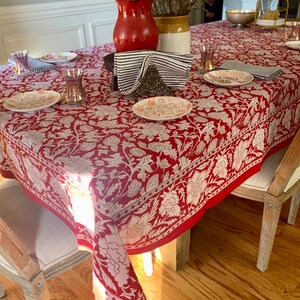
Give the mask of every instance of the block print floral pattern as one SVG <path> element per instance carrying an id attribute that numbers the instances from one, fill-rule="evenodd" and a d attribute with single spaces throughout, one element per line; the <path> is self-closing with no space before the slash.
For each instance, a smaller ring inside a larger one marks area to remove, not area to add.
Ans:
<path id="1" fill-rule="evenodd" d="M 299 126 L 300 114 L 300 103 L 299 90 L 292 88 L 300 85 L 299 55 L 296 51 L 286 50 L 281 42 L 284 33 L 280 31 L 257 32 L 250 29 L 237 30 L 223 21 L 191 27 L 193 64 L 189 80 L 185 88 L 174 91 L 174 96 L 192 101 L 193 109 L 188 115 L 175 120 L 155 122 L 142 119 L 132 112 L 133 101 L 111 90 L 110 73 L 105 70 L 103 59 L 105 55 L 114 51 L 113 44 L 108 44 L 77 50 L 78 59 L 66 64 L 58 65 L 56 69 L 25 78 L 21 81 L 15 78 L 9 67 L 0 74 L 0 98 L 8 98 L 16 92 L 30 91 L 39 82 L 44 82 L 50 89 L 60 92 L 65 88 L 61 73 L 62 69 L 79 67 L 85 69 L 84 86 L 88 100 L 81 105 L 70 108 L 60 103 L 46 109 L 27 114 L 8 112 L 0 103 L 0 167 L 3 172 L 12 172 L 34 199 L 54 212 L 74 230 L 80 245 L 90 249 L 93 254 L 94 290 L 105 290 L 106 299 L 146 299 L 144 295 L 129 260 L 128 255 L 151 250 L 167 242 L 195 224 L 207 208 L 221 201 L 235 184 L 239 184 L 245 173 L 260 163 L 268 152 L 288 140 Z M 283 73 L 272 81 L 255 80 L 249 84 L 236 88 L 216 87 L 204 82 L 197 70 L 200 58 L 198 49 L 201 42 L 213 37 L 218 44 L 216 55 L 216 65 L 226 60 L 239 60 L 246 63 L 282 67 Z"/>

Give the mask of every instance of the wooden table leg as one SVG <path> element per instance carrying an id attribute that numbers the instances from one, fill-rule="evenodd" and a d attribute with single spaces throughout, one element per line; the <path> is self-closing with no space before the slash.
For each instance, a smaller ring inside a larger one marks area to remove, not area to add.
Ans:
<path id="1" fill-rule="evenodd" d="M 176 271 L 180 270 L 183 266 L 189 259 L 190 247 L 190 229 L 189 229 L 177 238 L 172 241 L 169 243 L 161 247 L 156 249 L 154 252 L 155 257 L 173 270 Z"/>

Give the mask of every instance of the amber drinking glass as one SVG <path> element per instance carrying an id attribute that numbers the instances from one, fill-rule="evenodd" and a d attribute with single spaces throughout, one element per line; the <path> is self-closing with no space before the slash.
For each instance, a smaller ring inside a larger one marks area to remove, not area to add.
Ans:
<path id="1" fill-rule="evenodd" d="M 12 68 L 15 74 L 19 77 L 26 77 L 32 74 L 32 72 L 29 66 L 28 57 L 28 51 L 26 50 L 22 50 L 11 53 L 12 59 L 13 59 Z"/>
<path id="2" fill-rule="evenodd" d="M 86 95 L 84 91 L 82 83 L 83 81 L 83 73 L 84 73 L 83 69 L 71 69 L 67 70 L 62 71 L 63 80 L 64 79 L 66 83 L 66 87 L 62 93 L 62 102 L 69 104 L 77 104 L 85 101 L 86 99 Z"/>
<path id="3" fill-rule="evenodd" d="M 214 61 L 214 55 L 217 48 L 216 44 L 210 43 L 204 43 L 200 45 L 200 48 L 201 58 L 199 70 L 200 74 L 204 74 L 214 69 L 215 68 Z"/>
<path id="4" fill-rule="evenodd" d="M 299 41 L 300 39 L 300 21 L 289 21 L 291 22 L 286 22 L 285 33 L 285 40 L 288 41 Z"/>

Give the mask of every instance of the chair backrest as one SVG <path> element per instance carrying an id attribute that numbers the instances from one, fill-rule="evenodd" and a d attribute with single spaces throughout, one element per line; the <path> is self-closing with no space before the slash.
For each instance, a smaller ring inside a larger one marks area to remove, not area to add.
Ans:
<path id="1" fill-rule="evenodd" d="M 21 186 L 16 180 L 9 179 L 5 179 L 0 181 L 0 272 L 11 280 L 22 286 L 26 299 L 40 299 L 36 297 L 27 298 L 26 292 L 28 295 L 33 292 L 30 289 L 33 282 L 38 275 L 42 280 L 70 267 L 91 255 L 87 252 L 78 250 L 76 238 L 74 234 L 69 227 L 51 212 L 33 201 L 26 195 Z"/>
<path id="2" fill-rule="evenodd" d="M 275 177 L 268 189 L 269 193 L 277 197 L 281 194 L 286 192 L 290 192 L 291 194 L 300 187 L 300 128 L 296 134 L 284 155 L 276 171 Z"/>

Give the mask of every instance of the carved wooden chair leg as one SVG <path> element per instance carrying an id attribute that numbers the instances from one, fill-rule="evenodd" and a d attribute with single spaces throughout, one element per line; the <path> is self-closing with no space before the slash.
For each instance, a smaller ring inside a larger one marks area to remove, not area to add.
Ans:
<path id="1" fill-rule="evenodd" d="M 267 195 L 267 199 L 265 200 L 264 207 L 262 222 L 262 226 L 261 231 L 259 248 L 257 266 L 258 269 L 263 272 L 267 269 L 272 250 L 275 237 L 276 233 L 282 205 L 281 201 L 275 198 L 270 195 Z"/>
<path id="2" fill-rule="evenodd" d="M 21 285 L 26 300 L 50 300 L 50 295 L 46 285 L 44 273 L 40 272 L 42 273 L 37 274 L 33 280 L 29 281 L 25 280 L 26 279 L 21 279 Z"/>
<path id="3" fill-rule="evenodd" d="M 293 225 L 295 224 L 295 222 L 297 215 L 299 207 L 300 201 L 300 191 L 299 189 L 292 197 L 289 212 L 288 219 L 287 223 Z"/>

